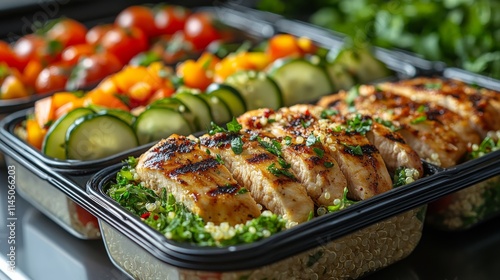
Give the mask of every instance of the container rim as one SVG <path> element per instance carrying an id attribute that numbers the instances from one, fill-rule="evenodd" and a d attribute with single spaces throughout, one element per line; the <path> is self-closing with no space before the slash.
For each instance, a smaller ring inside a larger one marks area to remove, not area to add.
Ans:
<path id="1" fill-rule="evenodd" d="M 433 173 L 406 186 L 394 189 L 364 201 L 359 202 L 341 211 L 322 216 L 254 243 L 220 248 L 204 247 L 173 242 L 166 239 L 162 234 L 145 224 L 137 217 L 127 211 L 105 194 L 103 189 L 107 183 L 114 179 L 116 172 L 122 168 L 123 164 L 116 164 L 98 172 L 87 181 L 87 192 L 89 197 L 107 210 L 98 214 L 98 218 L 118 229 L 122 234 L 135 241 L 157 258 L 168 264 L 188 269 L 216 271 L 243 270 L 264 266 L 329 242 L 357 230 L 401 213 L 427 204 L 438 199 L 443 196 L 467 187 L 496 175 L 500 174 L 500 150 L 448 169 L 433 169 L 432 165 L 425 164 Z"/>

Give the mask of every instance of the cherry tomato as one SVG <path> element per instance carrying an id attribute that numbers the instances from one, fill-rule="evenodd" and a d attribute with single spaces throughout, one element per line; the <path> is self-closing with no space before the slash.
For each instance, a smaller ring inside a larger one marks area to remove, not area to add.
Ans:
<path id="1" fill-rule="evenodd" d="M 45 34 L 48 39 L 57 41 L 61 42 L 63 48 L 74 45 L 79 44 L 85 43 L 86 39 L 87 27 L 81 23 L 73 19 L 67 18 L 61 18 L 58 22 L 53 25 Z"/>
<path id="2" fill-rule="evenodd" d="M 9 44 L 3 41 L 0 41 L 0 62 L 2 62 L 8 65 L 9 67 L 13 67 L 19 70 L 19 71 L 23 71 L 24 68 L 27 62 L 20 59 L 16 54 L 11 48 Z"/>
<path id="3" fill-rule="evenodd" d="M 74 69 L 70 79 L 67 84 L 67 88 L 73 90 L 80 89 L 91 86 L 97 83 L 109 75 L 117 72 L 121 69 L 123 65 L 114 54 L 109 53 L 103 52 L 105 53 L 96 53 L 82 58 Z"/>
<path id="4" fill-rule="evenodd" d="M 273 37 L 269 40 L 268 47 L 266 51 L 269 56 L 270 56 L 271 60 L 274 60 L 285 57 L 300 57 L 302 53 L 301 49 L 297 41 L 297 38 L 292 35 L 286 34 L 280 34 Z"/>
<path id="5" fill-rule="evenodd" d="M 147 7 L 143 6 L 135 5 L 136 6 L 131 6 L 121 11 L 117 16 L 115 20 L 115 24 L 121 27 L 127 28 L 134 27 L 141 29 L 148 38 L 153 37 L 159 35 L 158 29 L 156 28 L 154 15 L 151 9 Z"/>
<path id="6" fill-rule="evenodd" d="M 44 65 L 47 65 L 59 59 L 62 51 L 63 47 L 62 43 L 56 40 L 49 40 L 41 36 L 34 34 L 28 34 L 28 35 L 21 37 L 14 45 L 13 49 L 16 54 L 21 60 L 26 61 L 35 60 L 39 62 Z"/>
<path id="7" fill-rule="evenodd" d="M 213 80 L 208 73 L 207 69 L 205 69 L 203 65 L 193 60 L 187 60 L 180 64 L 179 64 L 176 71 L 178 76 L 182 78 L 184 83 L 187 87 L 199 89 L 203 91 L 213 82 Z"/>
<path id="8" fill-rule="evenodd" d="M 97 25 L 89 29 L 86 35 L 86 42 L 91 45 L 97 45 L 101 40 L 104 35 L 110 30 L 114 28 L 112 24 L 105 24 L 101 25 Z"/>
<path id="9" fill-rule="evenodd" d="M 82 56 L 87 56 L 92 54 L 95 53 L 95 48 L 93 45 L 87 44 L 80 44 L 76 45 L 70 46 L 64 49 L 61 55 L 61 60 L 66 63 L 71 65 L 75 65 L 79 60 Z"/>
<path id="10" fill-rule="evenodd" d="M 189 16 L 189 11 L 185 8 L 178 6 L 174 6 L 164 5 L 156 10 L 154 17 L 154 23 L 156 27 L 160 34 L 164 35 L 168 35 L 173 34 L 178 31 L 183 30 L 188 16 Z"/>
<path id="11" fill-rule="evenodd" d="M 159 36 L 157 41 L 151 46 L 151 52 L 156 54 L 158 56 L 162 57 L 163 61 L 167 64 L 174 64 L 181 60 L 189 58 L 190 54 L 193 54 L 193 47 L 191 42 L 186 41 L 184 33 L 182 31 L 178 31 L 173 35 L 165 35 Z"/>
<path id="12" fill-rule="evenodd" d="M 35 89 L 37 93 L 43 93 L 52 92 L 60 90 L 64 90 L 71 71 L 70 67 L 68 65 L 60 64 L 53 64 L 43 69 L 39 74 L 36 80 L 35 85 Z"/>
<path id="13" fill-rule="evenodd" d="M 211 42 L 216 40 L 220 38 L 220 35 L 216 29 L 213 25 L 213 19 L 211 15 L 207 13 L 200 12 L 190 15 L 187 19 L 184 28 L 184 32 L 187 40 L 191 42 L 196 50 L 200 51 L 207 47 Z"/>
<path id="14" fill-rule="evenodd" d="M 148 49 L 148 41 L 142 30 L 135 27 L 125 28 L 119 27 L 115 27 L 104 34 L 100 41 L 100 43 L 103 49 L 115 55 L 123 64 L 127 64 L 133 56 Z"/>

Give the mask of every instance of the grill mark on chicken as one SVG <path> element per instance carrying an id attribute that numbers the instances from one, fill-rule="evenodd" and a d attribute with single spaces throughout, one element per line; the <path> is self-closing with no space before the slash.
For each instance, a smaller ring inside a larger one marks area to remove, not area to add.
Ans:
<path id="1" fill-rule="evenodd" d="M 250 164 L 259 164 L 276 158 L 276 157 L 268 153 L 262 153 L 260 154 L 254 155 L 253 157 L 246 159 L 246 163 L 247 162 Z"/>
<path id="2" fill-rule="evenodd" d="M 226 167 L 217 162 L 213 157 L 200 148 L 199 144 L 183 136 L 174 135 L 159 142 L 148 151 L 140 156 L 135 171 L 146 187 L 158 192 L 165 188 L 168 193 L 173 195 L 177 201 L 182 203 L 194 213 L 199 215 L 207 222 L 218 224 L 222 222 L 227 222 L 232 225 L 243 223 L 260 215 L 260 211 L 254 199 L 247 193 L 239 193 L 241 186 L 236 181 Z"/>

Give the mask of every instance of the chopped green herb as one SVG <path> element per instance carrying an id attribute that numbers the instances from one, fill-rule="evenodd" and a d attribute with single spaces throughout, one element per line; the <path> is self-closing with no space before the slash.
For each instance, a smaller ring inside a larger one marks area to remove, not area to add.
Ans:
<path id="1" fill-rule="evenodd" d="M 241 136 L 240 136 L 233 138 L 231 141 L 231 147 L 232 151 L 236 154 L 241 154 L 243 151 L 243 146 L 244 144 L 242 139 Z"/>
<path id="2" fill-rule="evenodd" d="M 472 149 L 468 155 L 469 159 L 475 159 L 485 155 L 486 154 L 495 151 L 500 150 L 500 139 L 496 141 L 492 138 L 488 136 L 484 138 L 484 139 L 479 145 L 475 146 L 472 147 Z"/>
<path id="3" fill-rule="evenodd" d="M 354 118 L 351 118 L 347 120 L 346 125 L 347 125 L 346 130 L 347 133 L 358 133 L 362 135 L 364 135 L 369 131 L 371 130 L 372 126 L 372 120 L 369 118 L 365 118 L 360 114 L 356 114 Z"/>
<path id="4" fill-rule="evenodd" d="M 349 107 L 352 107 L 354 104 L 355 99 L 360 95 L 359 89 L 359 85 L 353 87 L 348 91 L 345 102 L 347 103 Z"/>
<path id="5" fill-rule="evenodd" d="M 312 134 L 310 134 L 306 140 L 306 146 L 310 147 L 311 146 L 318 142 L 319 142 L 319 138 L 316 137 Z"/>
<path id="6" fill-rule="evenodd" d="M 319 148 L 314 147 L 313 150 L 315 152 L 318 157 L 323 158 L 324 154 L 324 150 Z"/>
<path id="7" fill-rule="evenodd" d="M 354 146 L 349 145 L 344 143 L 341 144 L 344 145 L 347 151 L 352 154 L 362 156 L 363 154 L 363 153 L 362 149 L 360 145 Z"/>
<path id="8" fill-rule="evenodd" d="M 425 115 L 423 116 L 418 117 L 411 121 L 411 124 L 418 124 L 423 122 L 427 120 L 427 118 Z"/>
<path id="9" fill-rule="evenodd" d="M 426 110 L 426 106 L 424 105 L 420 105 L 417 109 L 416 111 L 420 113 L 424 113 Z"/>
<path id="10" fill-rule="evenodd" d="M 273 162 L 272 164 L 267 167 L 267 170 L 274 175 L 278 177 L 282 175 L 287 177 L 291 179 L 295 179 L 295 176 L 285 168 L 277 168 Z"/>
<path id="11" fill-rule="evenodd" d="M 236 193 L 239 194 L 244 194 L 249 192 L 248 189 L 244 188 L 242 188 Z"/>
<path id="12" fill-rule="evenodd" d="M 331 162 L 324 162 L 324 166 L 327 168 L 331 168 L 335 165 Z"/>
<path id="13" fill-rule="evenodd" d="M 336 110 L 330 109 L 326 109 L 321 112 L 320 117 L 323 119 L 327 119 L 332 116 L 335 115 L 337 115 L 339 112 Z"/>
<path id="14" fill-rule="evenodd" d="M 270 124 L 276 122 L 276 119 L 272 118 L 269 118 L 267 122 L 269 123 L 267 124 Z"/>
<path id="15" fill-rule="evenodd" d="M 301 124 L 303 128 L 307 128 L 312 124 L 313 120 L 305 121 L 303 119 L 299 120 L 301 121 Z"/>
<path id="16" fill-rule="evenodd" d="M 285 144 L 287 145 L 291 145 L 292 141 L 292 137 L 288 136 L 287 136 L 283 139 L 285 140 Z"/>
<path id="17" fill-rule="evenodd" d="M 227 130 L 222 127 L 218 125 L 214 122 L 211 122 L 210 127 L 211 125 L 211 127 L 209 131 L 209 135 L 215 135 L 216 133 L 227 132 Z"/>
<path id="18" fill-rule="evenodd" d="M 343 195 L 341 199 L 335 199 L 334 201 L 334 205 L 328 206 L 327 208 L 329 212 L 336 212 L 356 203 L 356 201 L 349 200 L 347 197 L 348 190 L 346 186 L 344 189 Z"/>
<path id="19" fill-rule="evenodd" d="M 263 140 L 259 137 L 258 136 L 257 140 L 259 144 L 263 147 L 269 152 L 279 157 L 282 157 L 281 146 L 281 144 L 277 141 L 273 139 L 270 142 Z"/>
<path id="20" fill-rule="evenodd" d="M 206 152 L 209 156 L 211 153 L 209 149 L 207 147 Z"/>
<path id="21" fill-rule="evenodd" d="M 220 164 L 224 164 L 224 162 L 220 155 L 221 154 L 217 154 L 216 157 L 216 161 Z"/>
<path id="22" fill-rule="evenodd" d="M 376 122 L 381 124 L 388 128 L 393 132 L 394 132 L 400 129 L 399 127 L 395 126 L 393 122 L 387 120 L 383 120 L 383 119 L 377 117 L 375 120 Z"/>
<path id="23" fill-rule="evenodd" d="M 233 133 L 237 133 L 242 129 L 242 125 L 238 123 L 238 122 L 234 116 L 232 120 L 232 121 L 228 123 L 227 124 L 226 126 L 228 131 Z"/>
<path id="24" fill-rule="evenodd" d="M 314 211 L 310 211 L 309 216 L 308 214 L 308 219 L 307 220 L 309 221 L 313 219 L 314 217 Z"/>
<path id="25" fill-rule="evenodd" d="M 428 90 L 434 90 L 441 89 L 442 85 L 441 83 L 426 83 L 425 85 L 424 83 L 424 88 Z"/>

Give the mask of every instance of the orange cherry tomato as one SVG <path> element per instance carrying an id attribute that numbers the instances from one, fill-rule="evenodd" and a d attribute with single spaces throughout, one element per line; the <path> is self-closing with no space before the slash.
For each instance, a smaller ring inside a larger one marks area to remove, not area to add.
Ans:
<path id="1" fill-rule="evenodd" d="M 148 46 L 148 41 L 143 31 L 135 27 L 125 28 L 120 27 L 116 27 L 107 31 L 103 36 L 99 42 L 103 49 L 113 54 L 121 61 L 123 65 L 127 64 L 130 60 L 133 57 L 139 53 L 147 50 Z"/>
<path id="2" fill-rule="evenodd" d="M 47 31 L 45 35 L 49 40 L 58 41 L 62 44 L 63 48 L 74 45 L 78 44 L 82 44 L 86 42 L 87 27 L 81 23 L 73 19 L 69 18 L 61 18 Z"/>
<path id="3" fill-rule="evenodd" d="M 84 98 L 84 105 L 87 105 L 92 104 L 101 106 L 112 109 L 118 109 L 125 110 L 129 111 L 129 107 L 125 104 L 124 104 L 122 100 L 113 94 L 106 94 L 97 89 L 91 90 L 93 91 L 88 92 Z"/>
<path id="4" fill-rule="evenodd" d="M 220 35 L 216 29 L 213 24 L 213 19 L 211 15 L 203 12 L 192 14 L 187 18 L 184 28 L 184 32 L 187 40 L 191 42 L 196 50 L 200 51 L 204 49 L 212 42 L 216 40 L 220 39 Z"/>
<path id="5" fill-rule="evenodd" d="M 145 6 L 135 5 L 124 9 L 117 16 L 115 20 L 115 24 L 121 27 L 126 28 L 135 27 L 142 30 L 147 37 L 150 38 L 156 36 L 160 34 L 157 28 L 156 28 L 154 15 L 151 9 Z"/>
<path id="6" fill-rule="evenodd" d="M 180 64 L 177 69 L 177 75 L 183 79 L 184 84 L 188 87 L 199 89 L 203 91 L 211 84 L 213 80 L 209 76 L 206 70 L 202 65 L 198 63 L 193 60 L 187 60 Z"/>
<path id="7" fill-rule="evenodd" d="M 84 43 L 86 44 L 79 44 L 70 46 L 64 49 L 61 55 L 61 60 L 66 63 L 70 65 L 75 65 L 79 60 L 82 56 L 88 56 L 94 53 L 95 53 L 95 47 L 92 45 L 88 44 Z"/>
<path id="8" fill-rule="evenodd" d="M 183 30 L 187 19 L 190 13 L 186 8 L 178 6 L 163 5 L 157 9 L 154 18 L 154 23 L 159 33 L 163 35 L 170 35 L 175 33 L 175 32 Z"/>
<path id="9" fill-rule="evenodd" d="M 287 57 L 300 57 L 302 52 L 297 42 L 297 40 L 293 35 L 285 34 L 280 34 L 271 38 L 269 41 L 268 47 L 266 51 L 272 61 L 280 58 Z"/>

